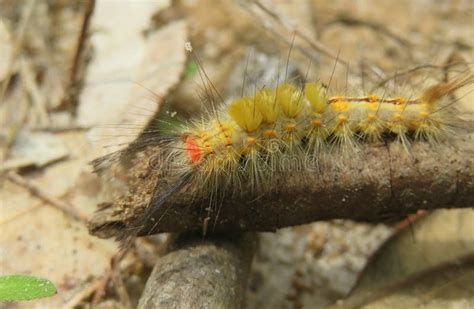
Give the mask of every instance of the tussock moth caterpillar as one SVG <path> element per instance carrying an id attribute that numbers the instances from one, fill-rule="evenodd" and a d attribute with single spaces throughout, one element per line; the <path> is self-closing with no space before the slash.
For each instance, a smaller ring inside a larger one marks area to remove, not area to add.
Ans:
<path id="1" fill-rule="evenodd" d="M 214 104 L 202 115 L 153 138 L 153 142 L 146 146 L 134 169 L 145 174 L 135 187 L 145 187 L 130 193 L 127 200 L 121 202 L 123 210 L 143 197 L 134 197 L 139 191 L 145 195 L 141 214 L 131 216 L 122 236 L 165 231 L 209 230 L 209 225 L 216 231 L 266 230 L 333 217 L 355 217 L 350 207 L 352 200 L 365 196 L 380 204 L 386 203 L 386 212 L 376 214 L 373 219 L 390 215 L 390 205 L 406 201 L 408 211 L 427 204 L 439 205 L 463 190 L 467 190 L 467 200 L 473 199 L 472 186 L 454 188 L 442 186 L 450 182 L 449 178 L 435 179 L 440 163 L 429 158 L 435 149 L 442 156 L 450 157 L 453 171 L 460 171 L 456 176 L 459 183 L 472 182 L 472 160 L 464 158 L 468 151 L 438 146 L 449 140 L 456 128 L 461 126 L 452 111 L 454 104 L 447 97 L 460 88 L 473 83 L 473 74 L 465 73 L 445 83 L 436 84 L 421 90 L 418 95 L 412 97 L 401 94 L 374 93 L 357 95 L 331 93 L 331 88 L 319 81 L 299 84 L 284 80 L 274 87 L 263 86 L 249 95 L 243 95 L 218 106 Z M 426 182 L 417 192 L 416 185 L 403 182 L 405 169 L 417 161 L 421 162 L 412 173 L 423 173 L 427 175 L 419 181 Z M 207 101 L 223 101 L 202 71 Z M 301 205 L 318 204 L 320 213 L 298 212 Z M 440 195 L 445 197 L 431 196 L 423 190 L 428 184 L 440 187 Z M 149 162 L 141 160 L 151 156 L 157 158 L 150 173 Z M 95 160 L 95 167 L 100 170 L 103 159 Z M 374 186 L 377 182 L 385 184 L 374 193 Z M 340 187 L 326 187 L 330 183 L 339 182 Z M 166 217 L 180 218 L 163 224 Z M 360 218 L 368 214 L 361 209 Z M 183 212 L 192 215 L 180 217 Z M 266 201 L 260 208 L 259 201 Z"/>

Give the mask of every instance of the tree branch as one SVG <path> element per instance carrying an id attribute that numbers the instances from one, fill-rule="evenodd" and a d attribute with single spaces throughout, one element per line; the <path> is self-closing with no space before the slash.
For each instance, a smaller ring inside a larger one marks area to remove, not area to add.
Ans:
<path id="1" fill-rule="evenodd" d="M 154 308 L 242 308 L 251 260 L 256 247 L 256 239 L 254 235 L 246 234 L 246 235 L 222 238 L 216 237 L 204 239 L 200 236 L 179 236 L 168 253 L 158 259 L 153 271 L 147 282 L 145 289 L 138 306 L 139 309 Z"/>
<path id="2" fill-rule="evenodd" d="M 211 218 L 207 218 L 208 213 L 204 211 L 202 205 L 212 205 L 206 198 L 197 198 L 196 188 L 187 188 L 178 194 L 174 194 L 170 201 L 158 209 L 153 215 L 148 218 L 138 234 L 143 235 L 164 232 L 201 231 L 207 228 L 208 232 L 274 231 L 279 228 L 303 224 L 319 220 L 340 219 L 351 219 L 359 221 L 377 222 L 402 218 L 421 209 L 430 210 L 441 208 L 474 207 L 474 134 L 459 135 L 449 144 L 445 144 L 434 147 L 422 142 L 413 143 L 409 154 L 397 142 L 378 147 L 364 146 L 359 156 L 350 158 L 343 164 L 337 164 L 331 159 L 327 163 L 322 162 L 321 171 L 307 172 L 277 173 L 271 181 L 271 186 L 263 189 L 253 196 L 250 191 L 243 188 L 235 195 L 225 199 L 219 210 L 211 211 Z M 104 237 L 116 236 L 127 228 L 142 214 L 150 199 L 149 194 L 141 206 L 121 204 L 122 206 L 110 205 L 99 210 L 89 226 L 91 233 Z M 167 178 L 161 178 L 153 189 L 160 190 L 166 186 Z M 141 187 L 148 187 L 141 183 Z"/>

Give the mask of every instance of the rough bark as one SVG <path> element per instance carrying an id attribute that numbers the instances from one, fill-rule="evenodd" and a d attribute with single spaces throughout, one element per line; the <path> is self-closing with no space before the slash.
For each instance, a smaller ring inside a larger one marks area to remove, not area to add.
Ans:
<path id="1" fill-rule="evenodd" d="M 154 308 L 242 308 L 246 289 L 247 279 L 253 254 L 256 247 L 256 236 L 249 234 L 235 236 L 204 238 L 200 236 L 179 236 L 168 252 L 158 260 L 151 275 L 148 280 L 138 306 L 139 309 Z"/>
<path id="2" fill-rule="evenodd" d="M 211 218 L 206 219 L 208 214 L 201 205 L 211 205 L 206 198 L 196 198 L 195 190 L 188 188 L 174 195 L 153 218 L 149 217 L 138 235 L 167 232 L 201 231 L 207 224 L 210 232 L 274 231 L 279 228 L 303 224 L 319 220 L 338 219 L 349 219 L 372 222 L 399 219 L 420 209 L 474 207 L 474 134 L 465 134 L 458 136 L 448 144 L 433 146 L 420 142 L 412 144 L 409 155 L 398 143 L 390 143 L 377 147 L 364 146 L 360 154 L 337 164 L 332 161 L 324 163 L 320 170 L 309 172 L 294 172 L 290 174 L 275 174 L 271 187 L 253 195 L 244 189 L 223 201 L 219 211 L 211 212 Z M 90 226 L 91 232 L 102 237 L 116 236 L 144 211 L 142 210 L 122 212 L 112 207 L 106 207 L 98 211 Z M 156 188 L 160 189 L 160 179 Z"/>

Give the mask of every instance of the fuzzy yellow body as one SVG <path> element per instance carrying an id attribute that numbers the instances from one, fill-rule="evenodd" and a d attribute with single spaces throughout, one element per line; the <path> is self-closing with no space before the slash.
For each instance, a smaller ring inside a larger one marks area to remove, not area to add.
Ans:
<path id="1" fill-rule="evenodd" d="M 320 83 L 307 83 L 303 87 L 285 83 L 274 89 L 264 89 L 256 92 L 254 96 L 238 98 L 223 108 L 198 122 L 188 126 L 182 134 L 188 138 L 185 142 L 178 142 L 175 153 L 181 168 L 187 171 L 194 170 L 198 180 L 204 184 L 210 184 L 213 188 L 221 186 L 223 180 L 232 187 L 237 183 L 248 182 L 254 187 L 261 183 L 277 169 L 282 167 L 282 161 L 288 157 L 294 157 L 297 162 L 311 158 L 316 161 L 323 155 L 329 153 L 333 156 L 341 158 L 352 156 L 361 142 L 376 143 L 382 142 L 385 136 L 391 136 L 408 150 L 410 141 L 424 140 L 434 144 L 443 140 L 450 130 L 446 125 L 446 115 L 438 102 L 446 93 L 435 87 L 430 88 L 414 99 L 402 97 L 380 97 L 376 95 L 358 96 L 328 96 L 325 87 Z"/>

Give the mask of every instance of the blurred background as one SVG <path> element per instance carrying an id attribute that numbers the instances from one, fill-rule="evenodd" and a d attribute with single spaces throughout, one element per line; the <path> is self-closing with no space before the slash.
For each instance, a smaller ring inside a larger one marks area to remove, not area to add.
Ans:
<path id="1" fill-rule="evenodd" d="M 247 76 L 244 93 L 262 85 L 271 86 L 289 70 L 291 79 L 332 80 L 333 89 L 345 92 L 397 92 L 409 97 L 426 84 L 447 80 L 453 73 L 465 71 L 472 66 L 474 39 L 474 3 L 469 0 L 334 1 L 318 0 L 174 0 L 99 0 L 69 1 L 0 0 L 0 274 L 30 274 L 48 278 L 57 285 L 59 292 L 55 297 L 27 303 L 0 304 L 0 308 L 73 308 L 77 307 L 126 308 L 136 305 L 147 277 L 160 253 L 165 236 L 138 240 L 135 249 L 111 269 L 111 261 L 117 258 L 117 244 L 112 240 L 99 239 L 88 234 L 86 223 L 100 202 L 109 201 L 127 188 L 124 179 L 99 180 L 92 172 L 88 163 L 96 157 L 128 146 L 152 120 L 163 102 L 183 117 L 196 117 L 208 102 L 202 99 L 203 89 L 195 59 L 185 49 L 185 43 L 190 42 L 206 73 L 219 93 L 226 99 L 241 95 L 244 72 Z M 420 213 L 402 222 L 372 225 L 339 220 L 315 223 L 261 235 L 260 247 L 254 259 L 246 299 L 246 308 L 323 308 L 335 304 L 353 290 L 349 299 L 368 308 L 397 307 L 474 308 L 474 212 L 468 209 Z M 473 95 L 468 89 L 457 93 L 460 105 L 473 112 Z"/>

